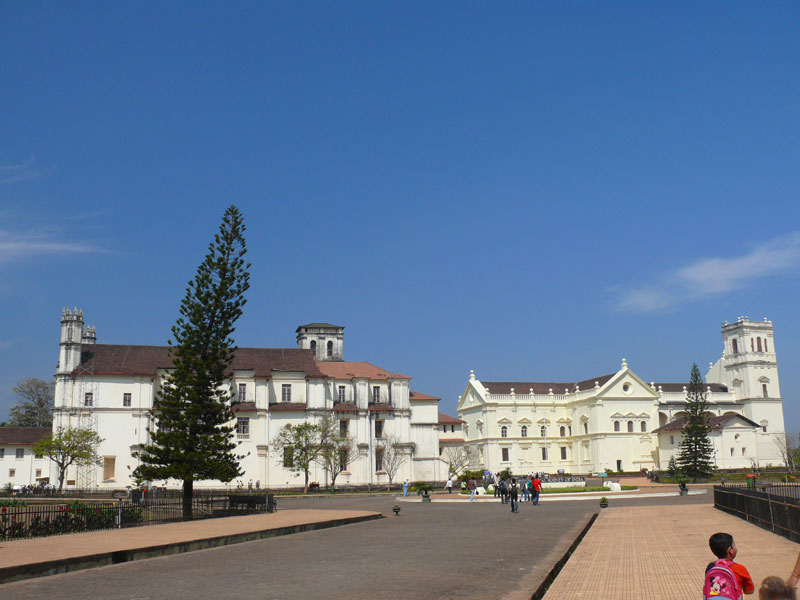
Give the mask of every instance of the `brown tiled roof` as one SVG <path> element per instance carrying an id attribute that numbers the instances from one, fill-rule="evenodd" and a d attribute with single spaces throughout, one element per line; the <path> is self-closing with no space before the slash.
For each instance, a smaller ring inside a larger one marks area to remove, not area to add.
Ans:
<path id="1" fill-rule="evenodd" d="M 392 405 L 385 403 L 374 403 L 369 405 L 368 410 L 371 412 L 392 412 L 393 410 Z"/>
<path id="2" fill-rule="evenodd" d="M 438 412 L 438 424 L 462 424 L 466 422 L 464 421 L 441 412 Z"/>
<path id="3" fill-rule="evenodd" d="M 357 412 L 357 408 L 355 403 L 349 402 L 339 402 L 334 404 L 333 409 L 334 412 Z"/>
<path id="4" fill-rule="evenodd" d="M 410 391 L 409 400 L 413 401 L 417 400 L 422 401 L 431 401 L 433 400 L 438 401 L 442 400 L 440 398 L 420 393 L 414 391 Z"/>
<path id="5" fill-rule="evenodd" d="M 255 402 L 240 402 L 232 405 L 233 412 L 254 412 L 257 410 Z"/>
<path id="6" fill-rule="evenodd" d="M 660 386 L 664 392 L 682 392 L 684 387 L 689 388 L 689 383 L 654 383 L 656 390 L 658 390 Z M 728 390 L 727 386 L 715 383 L 703 384 L 703 390 L 705 391 L 707 387 L 710 387 L 712 392 L 727 392 Z"/>
<path id="7" fill-rule="evenodd" d="M 341 380 L 345 380 L 357 378 L 364 379 L 380 380 L 393 379 L 412 379 L 409 377 L 401 374 L 388 371 L 367 362 L 342 361 L 338 362 L 317 361 L 317 367 L 325 376 Z"/>
<path id="8" fill-rule="evenodd" d="M 72 372 L 78 374 L 89 372 L 108 375 L 141 375 L 152 376 L 156 374 L 157 370 L 171 368 L 170 346 L 147 346 L 94 344 L 82 346 L 81 365 Z M 236 370 L 253 370 L 256 377 L 269 377 L 272 371 L 282 371 L 303 372 L 309 377 L 325 377 L 317 367 L 313 351 L 305 349 L 240 348 L 236 351 L 231 369 Z"/>
<path id="9" fill-rule="evenodd" d="M 0 427 L 0 445 L 32 445 L 53 432 L 51 428 L 17 427 Z"/>
<path id="10" fill-rule="evenodd" d="M 712 416 L 709 420 L 709 426 L 713 429 L 723 429 L 727 423 L 733 419 L 738 417 L 754 427 L 760 427 L 757 423 L 738 413 L 729 412 L 719 416 Z M 677 432 L 682 431 L 686 418 L 680 417 L 654 430 L 653 433 Z"/>
<path id="11" fill-rule="evenodd" d="M 281 403 L 271 403 L 269 406 L 269 412 L 301 412 L 306 410 L 306 403 L 279 402 Z"/>
<path id="12" fill-rule="evenodd" d="M 483 385 L 488 388 L 491 394 L 510 394 L 513 387 L 515 394 L 530 394 L 529 390 L 532 388 L 535 394 L 548 394 L 551 388 L 554 394 L 563 394 L 565 388 L 574 393 L 576 384 L 583 391 L 594 387 L 596 381 L 601 387 L 617 374 L 615 373 L 606 375 L 577 382 L 494 382 L 482 381 Z"/>
<path id="13" fill-rule="evenodd" d="M 463 443 L 466 441 L 462 438 L 441 438 L 438 442 L 442 444 L 445 443 Z"/>

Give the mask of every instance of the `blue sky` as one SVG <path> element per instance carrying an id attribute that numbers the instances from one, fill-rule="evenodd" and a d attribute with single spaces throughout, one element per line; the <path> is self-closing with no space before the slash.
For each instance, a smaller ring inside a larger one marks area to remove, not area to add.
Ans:
<path id="1" fill-rule="evenodd" d="M 722 353 L 720 323 L 742 315 L 773 320 L 788 430 L 799 429 L 800 349 L 797 305 L 800 229 L 798 214 L 800 107 L 800 8 L 794 3 L 464 3 L 139 3 L 122 8 L 117 3 L 0 3 L 0 78 L 3 102 L 0 142 L 0 419 L 14 402 L 11 386 L 22 377 L 52 377 L 57 359 L 61 307 L 81 306 L 102 343 L 164 344 L 178 313 L 179 303 L 227 204 L 235 203 L 245 215 L 253 282 L 236 336 L 239 346 L 293 346 L 295 326 L 314 320 L 345 324 L 345 359 L 368 361 L 413 376 L 413 389 L 442 397 L 442 408 L 451 414 L 471 368 L 484 380 L 578 380 L 616 371 L 623 356 L 645 380 L 684 381 L 694 361 L 704 369 Z"/>

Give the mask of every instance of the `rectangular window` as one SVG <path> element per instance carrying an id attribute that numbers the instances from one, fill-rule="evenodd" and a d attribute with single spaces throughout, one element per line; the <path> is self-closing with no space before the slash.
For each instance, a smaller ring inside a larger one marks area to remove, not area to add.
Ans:
<path id="1" fill-rule="evenodd" d="M 383 420 L 376 420 L 375 423 L 375 437 L 378 438 L 383 438 L 384 422 Z"/>
<path id="2" fill-rule="evenodd" d="M 16 459 L 23 459 L 24 457 L 24 448 L 17 448 L 16 451 Z"/>
<path id="3" fill-rule="evenodd" d="M 673 445 L 674 445 L 675 441 L 674 443 L 674 436 L 670 436 L 670 444 Z"/>
<path id="4" fill-rule="evenodd" d="M 239 384 L 238 385 L 238 399 L 236 399 L 240 402 L 244 402 L 246 399 L 246 388 L 247 388 L 246 384 L 242 383 L 241 383 Z"/>
<path id="5" fill-rule="evenodd" d="M 37 479 L 41 478 L 42 472 L 42 470 L 40 469 L 36 469 L 35 471 L 35 475 L 36 479 Z"/>
<path id="6" fill-rule="evenodd" d="M 379 403 L 380 401 L 380 387 L 378 386 L 373 386 L 372 391 L 372 402 L 375 403 Z"/>
<path id="7" fill-rule="evenodd" d="M 502 455 L 502 461 L 504 462 L 508 462 L 509 460 L 509 449 L 507 448 L 503 448 L 501 449 Z"/>
<path id="8" fill-rule="evenodd" d="M 341 385 L 343 386 L 338 386 L 338 402 L 345 402 L 346 398 L 346 390 L 345 386 Z"/>
<path id="9" fill-rule="evenodd" d="M 4 457 L 5 452 L 5 448 L 0 448 L 0 459 L 3 459 Z"/>
<path id="10" fill-rule="evenodd" d="M 562 447 L 560 448 L 561 460 L 566 460 L 567 458 L 567 449 L 566 447 Z"/>
<path id="11" fill-rule="evenodd" d="M 763 396 L 764 398 L 768 398 L 767 384 L 763 382 L 762 386 Z"/>
<path id="12" fill-rule="evenodd" d="M 236 429 L 237 439 L 249 439 L 249 423 L 250 419 L 246 417 L 241 417 L 236 419 Z"/>
<path id="13" fill-rule="evenodd" d="M 109 457 L 104 457 L 103 472 L 103 481 L 111 481 L 115 479 L 115 457 Z"/>
<path id="14" fill-rule="evenodd" d="M 282 401 L 285 402 L 291 402 L 291 384 L 282 384 Z"/>
<path id="15" fill-rule="evenodd" d="M 376 448 L 375 455 L 375 471 L 383 471 L 384 448 Z"/>
<path id="16" fill-rule="evenodd" d="M 293 464 L 293 450 L 291 446 L 287 447 L 284 447 L 283 454 L 283 468 L 291 468 Z"/>
<path id="17" fill-rule="evenodd" d="M 123 393 L 123 407 L 131 407 L 132 403 L 131 393 Z"/>
<path id="18" fill-rule="evenodd" d="M 541 450 L 542 459 L 543 461 L 547 461 L 548 459 L 548 454 L 547 449 L 546 447 L 542 447 Z"/>
<path id="19" fill-rule="evenodd" d="M 741 452 L 742 456 L 745 456 L 746 454 L 746 448 L 744 447 L 742 447 Z"/>
<path id="20" fill-rule="evenodd" d="M 762 425 L 762 432 L 767 432 L 767 425 Z"/>
<path id="21" fill-rule="evenodd" d="M 339 421 L 339 432 L 341 437 L 346 437 L 348 434 L 349 425 L 349 421 L 345 419 L 343 419 Z"/>
<path id="22" fill-rule="evenodd" d="M 623 460 L 619 459 L 616 461 L 617 465 L 617 470 L 618 472 L 622 472 L 622 461 Z"/>
<path id="23" fill-rule="evenodd" d="M 734 452 L 735 450 L 734 448 L 730 448 L 730 455 L 733 456 L 734 456 Z"/>
<path id="24" fill-rule="evenodd" d="M 9 469 L 9 478 L 14 478 L 16 473 L 16 470 L 14 469 Z"/>
<path id="25" fill-rule="evenodd" d="M 93 393 L 85 393 L 84 400 L 84 406 L 87 407 L 92 407 L 93 405 Z"/>

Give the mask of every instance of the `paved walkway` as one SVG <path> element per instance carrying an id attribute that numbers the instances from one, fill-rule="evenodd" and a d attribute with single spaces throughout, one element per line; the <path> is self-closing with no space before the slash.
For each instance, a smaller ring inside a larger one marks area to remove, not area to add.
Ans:
<path id="1" fill-rule="evenodd" d="M 200 520 L 122 529 L 118 529 L 0 542 L 0 582 L 15 574 L 15 569 L 47 563 L 67 563 L 67 568 L 56 569 L 55 572 L 87 567 L 120 562 L 134 558 L 171 554 L 275 535 L 325 527 L 379 517 L 380 513 L 361 510 L 324 510 L 299 509 L 279 511 L 275 513 Z M 115 558 L 113 553 L 125 553 L 124 559 L 117 554 Z M 28 570 L 36 573 L 34 568 Z"/>
<path id="2" fill-rule="evenodd" d="M 684 506 L 613 507 L 602 511 L 593 526 L 545 595 L 545 600 L 592 599 L 638 600 L 642 598 L 696 600 L 701 594 L 704 569 L 713 557 L 708 547 L 708 539 L 714 532 L 723 531 L 733 534 L 739 553 L 736 560 L 747 567 L 757 587 L 765 577 L 772 575 L 788 577 L 800 550 L 800 545 L 706 505 L 688 505 Z"/>

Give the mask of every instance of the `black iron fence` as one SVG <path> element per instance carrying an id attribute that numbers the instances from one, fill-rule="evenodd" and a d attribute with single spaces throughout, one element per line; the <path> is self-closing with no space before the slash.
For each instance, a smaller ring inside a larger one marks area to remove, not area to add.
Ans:
<path id="1" fill-rule="evenodd" d="M 127 527 L 169 523 L 183 520 L 182 496 L 172 494 L 153 497 L 146 494 L 122 500 L 88 501 L 82 500 L 28 504 L 22 499 L 0 504 L 0 540 L 7 540 Z M 192 519 L 200 519 L 272 512 L 276 509 L 273 494 L 215 494 L 204 491 L 193 496 L 191 507 Z"/>
<path id="2" fill-rule="evenodd" d="M 764 528 L 796 542 L 800 542 L 800 490 L 797 484 L 756 484 L 755 486 L 737 485 L 714 486 L 714 503 L 716 508 Z"/>

